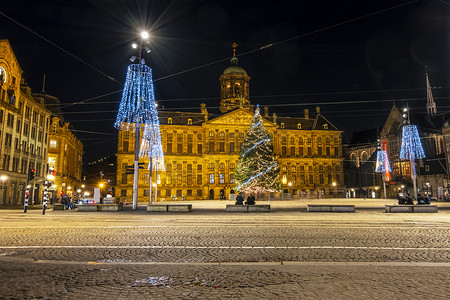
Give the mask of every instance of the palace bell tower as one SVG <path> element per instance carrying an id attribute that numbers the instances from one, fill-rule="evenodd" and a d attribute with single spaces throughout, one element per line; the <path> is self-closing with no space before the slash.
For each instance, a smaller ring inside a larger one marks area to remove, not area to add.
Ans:
<path id="1" fill-rule="evenodd" d="M 238 66 L 238 59 L 235 54 L 237 43 L 232 43 L 233 51 L 233 56 L 231 59 L 231 66 L 225 69 L 219 80 L 221 88 L 221 96 L 220 111 L 223 113 L 233 110 L 237 108 L 248 106 L 250 104 L 249 99 L 249 82 L 250 78 L 244 68 Z"/>

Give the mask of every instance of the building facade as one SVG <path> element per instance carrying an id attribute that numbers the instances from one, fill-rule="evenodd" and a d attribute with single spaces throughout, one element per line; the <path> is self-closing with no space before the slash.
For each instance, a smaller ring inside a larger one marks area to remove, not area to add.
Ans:
<path id="1" fill-rule="evenodd" d="M 241 147 L 254 114 L 254 107 L 250 104 L 249 89 L 250 78 L 245 70 L 238 65 L 238 60 L 234 55 L 230 65 L 220 77 L 221 97 L 220 110 L 222 114 L 214 118 L 208 111 L 205 104 L 201 104 L 200 113 L 159 111 L 161 136 L 165 158 L 165 171 L 157 173 L 153 172 L 152 178 L 157 177 L 157 200 L 184 199 L 188 200 L 203 199 L 228 199 L 235 194 L 234 174 Z M 307 109 L 303 118 L 278 117 L 274 112 L 271 116 L 265 106 L 263 118 L 264 126 L 271 136 L 274 146 L 274 153 L 279 161 L 282 193 L 268 194 L 264 197 L 336 197 L 343 183 L 342 131 L 337 130 L 320 112 L 318 106 L 313 117 Z M 116 197 L 120 197 L 122 201 L 131 201 L 132 193 L 133 175 L 126 174 L 126 167 L 134 164 L 134 131 L 119 130 L 118 137 Z M 140 172 L 138 198 L 140 202 L 149 202 L 149 171 L 145 169 Z M 141 160 L 147 165 L 149 160 Z"/>
<path id="2" fill-rule="evenodd" d="M 375 173 L 376 151 L 379 145 L 383 145 L 387 152 L 391 168 L 390 177 L 387 183 L 387 197 L 397 197 L 399 192 L 408 192 L 414 195 L 410 161 L 400 159 L 400 154 L 402 139 L 402 132 L 408 112 L 393 105 L 387 118 L 381 130 L 374 129 L 358 133 L 360 137 L 354 138 L 346 150 L 346 158 L 350 162 L 346 169 L 347 184 L 349 188 L 351 197 L 369 197 L 378 198 L 382 197 L 383 182 L 381 173 Z M 445 126 L 442 121 L 442 117 L 436 115 L 436 106 L 429 97 L 427 107 L 428 112 L 425 117 L 415 118 L 410 123 L 417 125 L 426 158 L 416 160 L 417 187 L 419 191 L 434 198 L 442 198 L 448 184 L 448 168 L 445 163 L 446 159 L 445 144 Z M 427 95 L 430 97 L 431 91 Z M 432 111 L 428 107 L 433 107 Z"/>
<path id="3" fill-rule="evenodd" d="M 63 122 L 58 116 L 52 116 L 50 126 L 48 154 L 48 163 L 50 170 L 54 170 L 55 176 L 54 174 L 53 184 L 50 189 L 54 198 L 60 198 L 61 193 L 66 193 L 71 197 L 75 196 L 78 190 L 81 190 L 82 179 L 81 175 L 82 169 L 83 145 L 71 131 L 69 122 Z"/>
<path id="4" fill-rule="evenodd" d="M 46 177 L 49 135 L 49 128 L 51 113 L 44 105 L 44 103 L 33 97 L 29 88 L 22 77 L 22 71 L 11 47 L 8 40 L 0 40 L 0 160 L 0 176 L 1 182 L 0 205 L 11 205 L 24 204 L 26 186 L 30 184 L 30 204 L 42 202 L 43 184 Z M 28 174 L 30 169 L 35 169 L 35 178 L 27 183 Z"/>

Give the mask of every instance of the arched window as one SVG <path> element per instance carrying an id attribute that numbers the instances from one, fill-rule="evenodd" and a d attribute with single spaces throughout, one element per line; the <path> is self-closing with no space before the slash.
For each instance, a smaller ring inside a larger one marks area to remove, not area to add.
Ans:
<path id="1" fill-rule="evenodd" d="M 357 158 L 355 153 L 352 153 L 350 156 L 350 161 L 351 159 L 352 166 L 357 166 Z"/>
<path id="2" fill-rule="evenodd" d="M 367 152 L 363 152 L 361 156 L 361 162 L 364 163 L 368 160 L 368 154 Z"/>
<path id="3" fill-rule="evenodd" d="M 168 124 L 172 124 L 172 118 L 168 118 Z"/>
<path id="4" fill-rule="evenodd" d="M 328 124 L 324 124 L 323 127 L 323 129 L 328 129 Z"/>
<path id="5" fill-rule="evenodd" d="M 298 123 L 297 125 L 297 129 L 303 129 L 301 127 L 301 123 Z"/>
<path id="6" fill-rule="evenodd" d="M 283 130 L 285 128 L 285 124 L 284 123 L 280 123 L 282 124 L 280 125 Z"/>
<path id="7" fill-rule="evenodd" d="M 188 119 L 188 125 L 192 125 L 192 119 Z"/>

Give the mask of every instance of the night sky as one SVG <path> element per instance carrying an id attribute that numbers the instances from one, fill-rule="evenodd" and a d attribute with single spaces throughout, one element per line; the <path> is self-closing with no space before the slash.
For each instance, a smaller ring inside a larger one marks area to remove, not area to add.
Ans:
<path id="1" fill-rule="evenodd" d="M 316 105 L 320 105 L 322 114 L 343 132 L 348 140 L 353 132 L 375 127 L 383 124 L 393 103 L 400 107 L 407 103 L 412 109 L 412 120 L 424 116 L 426 104 L 425 68 L 427 64 L 438 113 L 448 112 L 450 79 L 450 1 L 402 1 L 388 0 L 366 1 L 204 1 L 129 1 L 121 0 L 35 1 L 13 0 L 0 3 L 0 38 L 9 40 L 24 72 L 23 76 L 34 92 L 41 92 L 44 72 L 46 76 L 45 92 L 60 99 L 65 118 L 78 130 L 77 135 L 84 144 L 84 161 L 88 162 L 115 153 L 117 132 L 113 127 L 129 60 L 134 53 L 130 43 L 138 39 L 140 30 L 150 30 L 152 53 L 143 57 L 153 70 L 156 99 L 167 110 L 200 112 L 200 103 L 206 103 L 209 112 L 218 113 L 219 99 L 219 78 L 225 68 L 229 66 L 232 53 L 231 43 L 238 42 L 239 63 L 251 77 L 250 86 L 251 104 L 268 105 L 270 113 L 276 112 L 280 116 L 303 116 L 303 109 L 307 108 L 313 111 Z"/>

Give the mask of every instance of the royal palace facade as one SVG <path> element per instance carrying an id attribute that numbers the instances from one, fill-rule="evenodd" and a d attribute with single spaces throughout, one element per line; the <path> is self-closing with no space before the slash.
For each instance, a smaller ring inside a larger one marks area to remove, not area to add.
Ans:
<path id="1" fill-rule="evenodd" d="M 200 112 L 180 112 L 158 111 L 165 164 L 165 170 L 157 173 L 157 200 L 185 199 L 191 200 L 231 198 L 228 196 L 235 193 L 234 174 L 242 144 L 254 115 L 254 107 L 250 104 L 249 89 L 250 78 L 245 70 L 238 65 L 238 60 L 234 55 L 230 65 L 220 77 L 221 97 L 220 110 L 221 114 L 214 118 L 208 111 L 205 104 L 201 105 Z M 267 197 L 290 197 L 294 198 L 317 197 L 335 197 L 343 184 L 343 172 L 342 133 L 325 118 L 317 107 L 313 116 L 308 109 L 304 109 L 304 118 L 279 117 L 274 113 L 269 116 L 268 107 L 264 107 L 263 124 L 273 139 L 274 151 L 280 166 L 280 178 L 283 192 L 264 196 Z M 131 201 L 132 195 L 133 176 L 125 172 L 127 166 L 132 166 L 134 161 L 134 131 L 119 130 L 118 137 L 116 197 L 120 197 L 122 201 Z M 149 172 L 146 168 L 140 171 L 138 200 L 145 203 L 149 198 Z M 149 160 L 142 160 L 146 165 Z M 155 170 L 152 176 L 156 177 Z"/>

